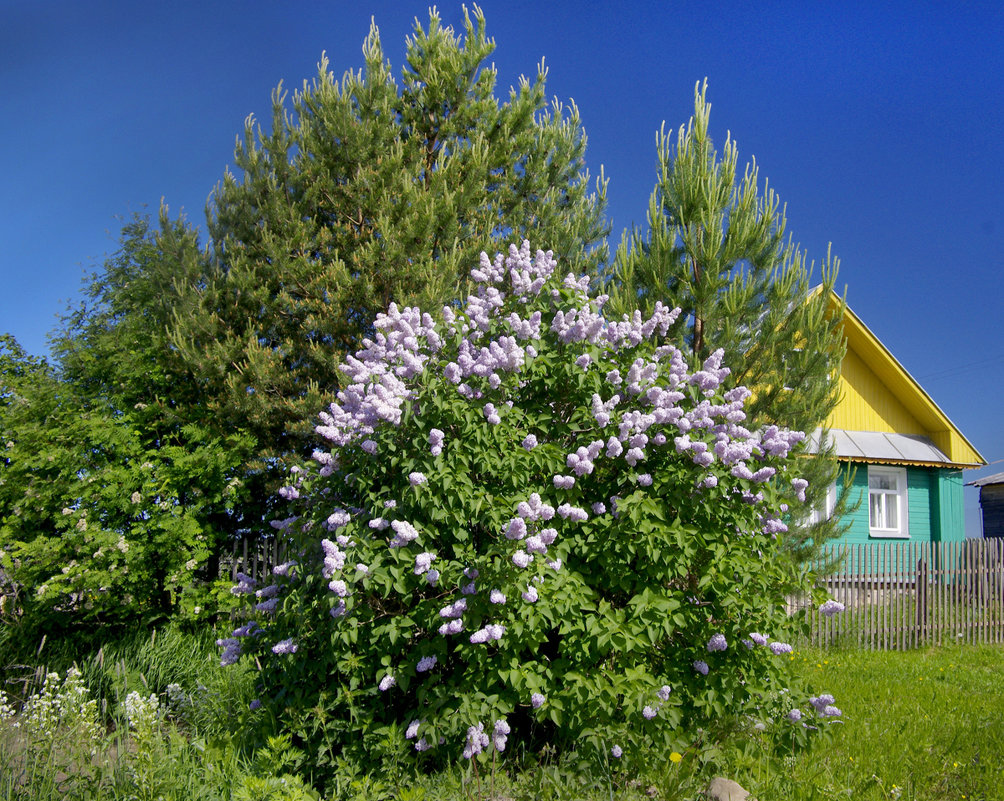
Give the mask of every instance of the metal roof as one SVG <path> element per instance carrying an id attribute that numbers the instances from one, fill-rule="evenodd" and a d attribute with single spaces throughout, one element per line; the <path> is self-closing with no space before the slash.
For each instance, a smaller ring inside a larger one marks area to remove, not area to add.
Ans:
<path id="1" fill-rule="evenodd" d="M 977 486 L 981 487 L 987 485 L 1004 484 L 1004 472 L 1001 472 L 978 479 L 967 483 L 966 486 Z"/>
<path id="2" fill-rule="evenodd" d="M 918 435 L 911 435 L 885 432 L 851 431 L 840 429 L 830 429 L 828 433 L 837 457 L 857 461 L 863 461 L 933 465 L 953 465 L 952 460 L 945 454 L 928 438 Z M 817 428 L 810 437 L 809 451 L 817 450 L 821 430 Z"/>

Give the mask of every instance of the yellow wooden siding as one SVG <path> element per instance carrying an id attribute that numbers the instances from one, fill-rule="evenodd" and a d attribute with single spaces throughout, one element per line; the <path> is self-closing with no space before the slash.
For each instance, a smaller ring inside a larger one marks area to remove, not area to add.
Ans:
<path id="1" fill-rule="evenodd" d="M 853 431 L 866 431 L 926 435 L 928 431 L 892 392 L 856 352 L 849 347 L 842 363 L 840 380 L 841 390 L 841 400 L 828 419 L 828 427 Z"/>

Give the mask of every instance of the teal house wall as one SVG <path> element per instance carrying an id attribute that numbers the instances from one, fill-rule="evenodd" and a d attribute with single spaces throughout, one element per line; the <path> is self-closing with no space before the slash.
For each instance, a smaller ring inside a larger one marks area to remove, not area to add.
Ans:
<path id="1" fill-rule="evenodd" d="M 851 485 L 847 490 L 851 495 L 848 506 L 852 508 L 858 499 L 857 508 L 842 519 L 849 524 L 847 531 L 833 544 L 862 544 L 893 541 L 935 542 L 961 541 L 965 539 L 963 497 L 963 479 L 961 470 L 931 467 L 907 466 L 907 501 L 909 537 L 884 537 L 871 535 L 869 521 L 868 482 L 868 464 L 843 462 L 837 484 L 838 492 L 843 491 L 844 479 L 850 471 L 854 471 Z"/>

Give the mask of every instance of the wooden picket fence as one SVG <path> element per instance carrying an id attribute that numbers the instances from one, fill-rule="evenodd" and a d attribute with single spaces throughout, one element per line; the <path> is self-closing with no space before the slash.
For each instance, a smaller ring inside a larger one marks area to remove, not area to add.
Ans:
<path id="1" fill-rule="evenodd" d="M 841 643 L 872 650 L 891 650 L 958 642 L 973 643 L 1004 643 L 1004 541 L 997 539 L 974 539 L 961 542 L 936 543 L 896 542 L 828 546 L 825 560 L 817 566 L 818 583 L 828 591 L 829 596 L 845 605 L 845 611 L 829 618 L 814 610 L 810 611 L 812 642 L 824 646 Z"/>
<path id="2" fill-rule="evenodd" d="M 286 543 L 275 536 L 265 537 L 245 537 L 234 542 L 229 559 L 225 557 L 221 560 L 221 576 L 226 576 L 236 583 L 236 574 L 241 572 L 253 578 L 260 584 L 271 584 L 272 568 L 285 562 Z"/>

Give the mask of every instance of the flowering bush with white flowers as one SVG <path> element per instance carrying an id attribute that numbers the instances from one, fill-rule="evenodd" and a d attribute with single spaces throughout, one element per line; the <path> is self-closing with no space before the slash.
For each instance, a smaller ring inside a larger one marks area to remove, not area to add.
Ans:
<path id="1" fill-rule="evenodd" d="M 291 539 L 293 559 L 275 569 L 274 582 L 264 587 L 243 575 L 234 590 L 255 606 L 253 618 L 220 643 L 226 663 L 251 654 L 260 666 L 260 714 L 296 736 L 316 766 L 342 758 L 363 759 L 397 730 L 421 758 L 468 759 L 522 745 L 583 740 L 626 760 L 647 744 L 683 750 L 698 727 L 741 718 L 769 694 L 783 691 L 800 711 L 797 722 L 781 709 L 776 725 L 811 727 L 808 699 L 787 683 L 785 592 L 792 589 L 778 544 L 786 513 L 777 488 L 801 485 L 789 452 L 804 435 L 775 428 L 753 431 L 744 428 L 746 388 L 722 388 L 728 372 L 717 355 L 692 368 L 669 336 L 678 312 L 658 305 L 650 318 L 607 320 L 587 278 L 560 275 L 551 253 L 532 253 L 527 243 L 472 270 L 479 289 L 460 307 L 445 307 L 438 316 L 393 306 L 375 321 L 376 336 L 343 365 L 348 381 L 315 430 L 327 443 L 282 491 L 291 512 L 273 525 Z"/>

